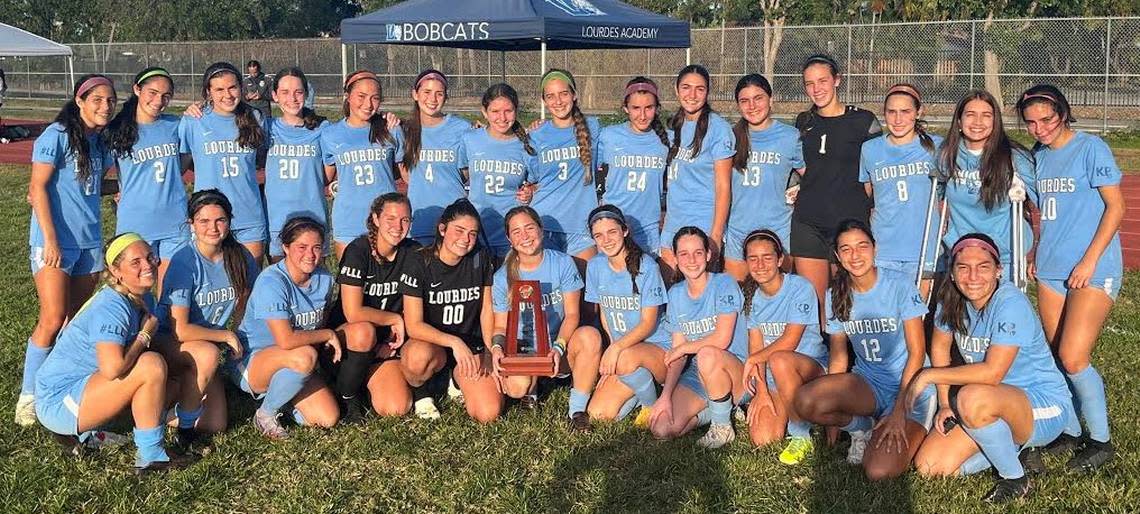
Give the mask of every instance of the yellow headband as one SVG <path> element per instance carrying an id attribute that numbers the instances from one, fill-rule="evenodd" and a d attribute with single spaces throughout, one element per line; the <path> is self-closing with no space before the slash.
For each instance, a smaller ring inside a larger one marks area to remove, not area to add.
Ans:
<path id="1" fill-rule="evenodd" d="M 105 262 L 108 267 L 112 266 L 114 262 L 123 251 L 135 242 L 144 241 L 138 233 L 130 232 L 126 232 L 114 238 L 109 245 L 106 251 L 105 258 Z"/>

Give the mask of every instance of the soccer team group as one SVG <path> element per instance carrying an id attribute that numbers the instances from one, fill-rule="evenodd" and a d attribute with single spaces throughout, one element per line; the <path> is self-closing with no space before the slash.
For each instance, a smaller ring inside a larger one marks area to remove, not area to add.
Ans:
<path id="1" fill-rule="evenodd" d="M 999 103 L 987 91 L 973 90 L 958 102 L 945 139 L 924 131 L 922 93 L 910 84 L 897 84 L 884 93 L 882 117 L 839 101 L 840 67 L 829 55 L 814 55 L 802 64 L 803 87 L 812 104 L 791 126 L 772 118 L 772 86 L 762 75 L 745 75 L 734 88 L 740 120 L 732 125 L 710 108 L 710 75 L 701 65 L 685 66 L 673 84 L 679 108 L 662 122 L 659 85 L 642 76 L 628 81 L 622 105 L 629 121 L 604 127 L 580 111 L 572 73 L 554 68 L 541 77 L 541 99 L 551 118 L 524 128 L 518 120 L 519 96 L 509 84 L 493 84 L 482 97 L 482 120 L 474 125 L 445 111 L 449 80 L 436 69 L 420 72 L 411 91 L 411 113 L 403 119 L 381 111 L 381 80 L 368 70 L 353 72 L 344 83 L 343 119 L 332 124 L 306 107 L 307 77 L 295 67 L 277 72 L 271 92 L 281 116 L 264 116 L 242 99 L 240 71 L 228 63 L 211 64 L 201 78 L 201 100 L 180 117 L 165 114 L 176 84 L 161 67 L 139 72 L 120 111 L 111 79 L 87 74 L 34 147 L 30 183 L 30 261 L 41 309 L 27 348 L 16 422 L 43 425 L 72 451 L 116 438 L 99 427 L 129 411 L 139 472 L 185 467 L 197 459 L 228 423 L 224 378 L 260 402 L 252 422 L 266 437 L 288 438 L 282 412 L 298 424 L 332 427 L 367 415 L 439 417 L 435 401 L 447 394 L 478 423 L 493 423 L 509 405 L 534 408 L 541 378 L 507 375 L 501 369 L 515 280 L 540 281 L 555 376 L 570 379 L 567 422 L 574 431 L 628 416 L 662 440 L 708 426 L 696 444 L 714 449 L 734 440 L 733 412 L 738 406 L 753 445 L 786 444 L 778 460 L 796 465 L 813 452 L 812 425 L 831 443 L 841 430 L 851 436 L 847 459 L 875 481 L 907 472 L 943 477 L 995 468 L 998 479 L 985 499 L 1000 502 L 1026 495 L 1043 447 L 1071 452 L 1070 469 L 1093 471 L 1112 458 L 1104 384 L 1089 358 L 1122 284 L 1120 171 L 1102 139 L 1071 128 L 1073 113 L 1061 90 L 1037 85 L 1018 97 L 1017 112 L 1036 144 L 1031 151 L 1008 139 Z M 117 193 L 117 236 L 102 242 L 100 196 Z M 1018 283 L 1036 279 L 1039 302 L 1035 308 Z M 194 192 L 188 196 L 181 176 L 192 168 Z M 322 267 L 332 249 L 340 270 Z M 516 327 L 532 341 L 535 327 Z M 1040 212 L 1039 233 L 1028 221 Z M 178 427 L 167 444 L 166 425 Z M 255 175 L 264 166 L 263 191 Z"/>

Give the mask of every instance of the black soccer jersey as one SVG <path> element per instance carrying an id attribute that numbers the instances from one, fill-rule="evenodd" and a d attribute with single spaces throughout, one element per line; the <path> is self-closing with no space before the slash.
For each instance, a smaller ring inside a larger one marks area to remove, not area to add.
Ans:
<path id="1" fill-rule="evenodd" d="M 423 316 L 425 322 L 443 332 L 461 338 L 472 351 L 478 352 L 484 349 L 481 328 L 480 315 L 483 303 L 484 288 L 492 285 L 494 268 L 491 260 L 482 249 L 477 249 L 462 258 L 456 266 L 450 266 L 434 256 L 416 259 L 416 264 L 410 267 L 413 280 L 401 282 L 400 290 L 404 294 L 422 299 L 424 311 Z"/>
<path id="2" fill-rule="evenodd" d="M 404 283 L 415 284 L 408 271 L 411 262 L 420 259 L 419 251 L 421 244 L 407 238 L 398 245 L 394 261 L 379 260 L 373 256 L 372 248 L 368 236 L 359 236 L 346 247 L 341 260 L 337 280 L 339 284 L 363 288 L 364 306 L 384 311 L 402 313 L 402 294 L 399 290 L 399 285 Z"/>
<path id="3" fill-rule="evenodd" d="M 870 203 L 863 186 L 859 181 L 859 168 L 862 143 L 880 134 L 881 128 L 874 114 L 854 106 L 847 106 L 844 114 L 834 117 L 825 117 L 807 112 L 800 113 L 795 122 L 796 128 L 800 130 L 806 171 L 802 178 L 793 217 L 798 221 L 830 229 L 846 218 L 855 218 L 867 221 L 869 217 Z"/>

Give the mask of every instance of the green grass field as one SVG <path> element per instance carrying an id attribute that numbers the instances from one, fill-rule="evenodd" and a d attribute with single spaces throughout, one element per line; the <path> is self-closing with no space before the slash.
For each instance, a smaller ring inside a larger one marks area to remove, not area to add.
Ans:
<path id="1" fill-rule="evenodd" d="M 735 444 L 714 452 L 695 447 L 696 435 L 662 443 L 627 423 L 600 426 L 590 434 L 570 434 L 565 423 L 566 389 L 555 391 L 535 413 L 511 409 L 500 422 L 484 428 L 468 420 L 461 406 L 444 403 L 441 421 L 372 418 L 364 425 L 326 430 L 300 428 L 289 442 L 272 442 L 261 437 L 250 424 L 253 402 L 231 390 L 231 429 L 216 438 L 216 451 L 186 471 L 138 479 L 132 473 L 133 447 L 108 450 L 78 460 L 63 457 L 44 428 L 18 428 L 10 419 L 21 375 L 24 343 L 35 322 L 37 304 L 27 262 L 28 206 L 25 201 L 28 166 L 0 166 L 0 219 L 8 219 L 0 231 L 9 258 L 0 263 L 0 274 L 8 278 L 0 288 L 0 367 L 0 494 L 5 512 L 637 512 L 998 512 L 977 500 L 990 486 L 990 476 L 928 481 L 912 474 L 891 482 L 871 484 L 842 461 L 844 450 L 819 447 L 814 456 L 795 468 L 777 463 L 778 447 L 752 449 L 741 426 Z M 1140 509 L 1140 411 L 1133 392 L 1140 390 L 1140 356 L 1133 350 L 1140 337 L 1140 274 L 1131 273 L 1094 358 L 1108 386 L 1118 460 L 1092 477 L 1065 474 L 1061 458 L 1047 458 L 1050 474 L 1034 481 L 1032 497 L 1014 504 L 1012 510 L 1030 512 L 1135 512 Z"/>

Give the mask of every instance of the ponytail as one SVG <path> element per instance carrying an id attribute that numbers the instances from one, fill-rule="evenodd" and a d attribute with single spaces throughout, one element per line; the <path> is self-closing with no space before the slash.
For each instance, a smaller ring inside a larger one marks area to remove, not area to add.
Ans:
<path id="1" fill-rule="evenodd" d="M 742 116 L 732 127 L 735 138 L 735 146 L 736 152 L 733 158 L 732 164 L 733 168 L 743 173 L 746 169 L 751 151 L 751 143 L 749 131 L 749 124 Z"/>
<path id="2" fill-rule="evenodd" d="M 538 155 L 531 143 L 530 137 L 524 127 L 517 120 L 512 124 L 511 129 L 512 133 L 518 138 L 527 154 L 533 156 Z"/>
<path id="3" fill-rule="evenodd" d="M 586 119 L 575 100 L 570 112 L 575 128 L 575 134 L 579 150 L 579 159 L 582 163 L 584 167 L 584 184 L 590 184 L 593 182 L 591 133 Z"/>

